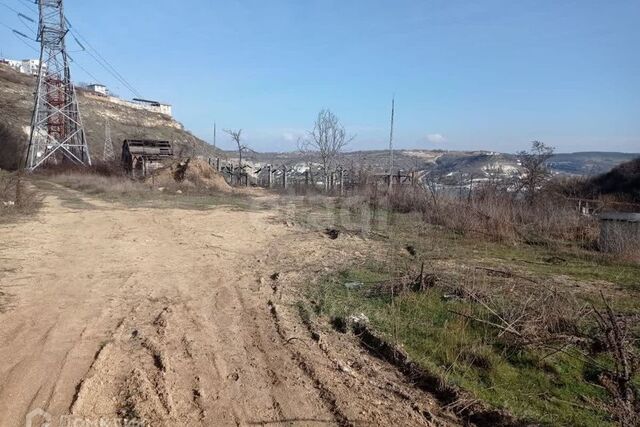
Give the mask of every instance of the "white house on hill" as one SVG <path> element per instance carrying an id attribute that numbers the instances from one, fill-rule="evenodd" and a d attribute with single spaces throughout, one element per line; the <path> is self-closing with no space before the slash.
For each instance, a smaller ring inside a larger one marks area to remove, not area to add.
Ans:
<path id="1" fill-rule="evenodd" d="M 88 85 L 87 88 L 88 89 L 93 92 L 106 96 L 108 93 L 107 87 L 106 86 L 101 84 L 94 83 Z"/>
<path id="2" fill-rule="evenodd" d="M 12 68 L 21 73 L 25 74 L 34 75 L 34 76 L 38 74 L 40 61 L 37 59 L 30 59 L 18 60 L 2 59 L 0 62 L 4 63 L 8 65 Z M 46 71 L 47 64 L 43 64 Z"/>

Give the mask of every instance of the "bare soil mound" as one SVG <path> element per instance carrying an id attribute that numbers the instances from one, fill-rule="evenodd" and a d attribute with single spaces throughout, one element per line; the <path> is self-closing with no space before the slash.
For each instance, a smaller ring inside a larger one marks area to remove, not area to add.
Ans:
<path id="1" fill-rule="evenodd" d="M 184 187 L 211 190 L 221 192 L 231 192 L 232 188 L 216 170 L 203 160 L 195 158 L 189 158 L 183 160 L 177 161 L 155 171 L 146 180 L 147 183 L 151 183 L 157 187 L 172 187 L 178 185 Z"/>

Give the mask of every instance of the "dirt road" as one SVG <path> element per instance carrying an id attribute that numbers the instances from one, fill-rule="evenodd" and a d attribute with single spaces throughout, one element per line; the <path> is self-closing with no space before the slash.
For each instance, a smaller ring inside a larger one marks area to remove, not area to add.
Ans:
<path id="1" fill-rule="evenodd" d="M 285 225 L 275 211 L 244 211 L 225 206 L 207 210 L 130 208 L 93 199 L 60 187 L 47 193 L 43 210 L 33 219 L 0 226 L 0 303 L 5 309 L 0 314 L 0 426 L 24 426 L 27 415 L 38 409 L 47 412 L 32 425 L 51 419 L 51 425 L 86 425 L 100 421 L 122 426 L 122 419 L 137 419 L 145 425 L 422 425 L 451 424 L 452 417 L 440 411 L 430 396 L 412 388 L 393 368 L 369 356 L 346 335 L 326 333 L 320 342 L 314 341 L 290 304 L 308 273 L 336 265 L 346 254 L 364 250 L 369 243 L 357 238 L 331 240 L 319 233 Z M 281 273 L 276 284 L 269 276 L 275 272 Z"/>

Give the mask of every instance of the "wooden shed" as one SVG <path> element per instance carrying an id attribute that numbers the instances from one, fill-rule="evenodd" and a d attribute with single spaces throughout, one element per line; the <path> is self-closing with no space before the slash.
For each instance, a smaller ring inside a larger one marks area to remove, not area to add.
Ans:
<path id="1" fill-rule="evenodd" d="M 138 140 L 128 139 L 123 141 L 121 158 L 124 169 L 131 174 L 139 176 L 146 176 L 147 173 L 162 166 L 163 160 L 171 159 L 174 155 L 173 148 L 169 141 L 151 140 Z"/>
<path id="2" fill-rule="evenodd" d="M 600 223 L 600 235 L 599 244 L 602 251 L 615 253 L 640 253 L 640 213 L 612 212 L 603 213 L 598 216 Z"/>

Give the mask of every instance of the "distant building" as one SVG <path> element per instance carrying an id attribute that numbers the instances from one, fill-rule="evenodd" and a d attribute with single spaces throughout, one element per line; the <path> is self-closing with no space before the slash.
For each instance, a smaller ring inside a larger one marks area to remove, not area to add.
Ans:
<path id="1" fill-rule="evenodd" d="M 22 60 L 22 63 L 20 71 L 25 74 L 33 75 L 37 75 L 39 71 L 40 64 L 40 60 L 38 59 L 24 59 L 26 60 Z M 45 65 L 45 70 L 46 68 L 46 63 Z"/>
<path id="2" fill-rule="evenodd" d="M 138 98 L 134 98 L 133 101 L 137 103 L 147 110 L 170 116 L 172 116 L 172 106 L 169 104 L 161 103 L 157 101 L 147 100 Z"/>
<path id="3" fill-rule="evenodd" d="M 22 64 L 22 61 L 13 60 L 7 59 L 2 59 L 2 61 L 1 62 L 16 70 L 16 71 L 20 71 L 20 68 Z"/>
<path id="4" fill-rule="evenodd" d="M 2 59 L 1 62 L 6 64 L 15 70 L 21 73 L 31 75 L 37 75 L 39 70 L 39 66 L 40 62 L 39 59 L 30 59 L 18 60 Z M 47 64 L 43 64 L 46 71 Z"/>
<path id="5" fill-rule="evenodd" d="M 96 83 L 92 84 L 88 84 L 87 89 L 91 91 L 105 96 L 108 95 L 108 91 L 106 86 L 101 84 L 97 84 Z"/>

